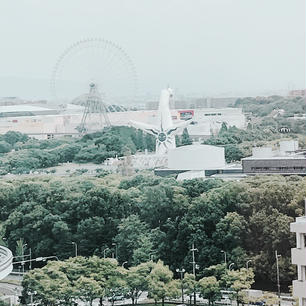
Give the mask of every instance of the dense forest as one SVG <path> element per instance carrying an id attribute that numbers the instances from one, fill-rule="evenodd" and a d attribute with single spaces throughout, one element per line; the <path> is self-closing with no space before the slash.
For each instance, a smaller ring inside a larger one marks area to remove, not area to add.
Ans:
<path id="1" fill-rule="evenodd" d="M 75 177 L 57 178 L 45 177 L 15 180 L 2 180 L 0 184 L 1 218 L 1 236 L 6 238 L 6 243 L 16 254 L 20 255 L 20 243 L 26 243 L 31 248 L 33 257 L 57 255 L 62 260 L 74 255 L 72 241 L 77 242 L 79 254 L 85 256 L 98 255 L 111 257 L 117 252 L 119 263 L 127 262 L 127 266 L 135 265 L 153 259 L 162 259 L 173 271 L 178 267 L 184 267 L 188 272 L 192 271 L 190 248 L 193 242 L 197 249 L 196 260 L 199 266 L 197 273 L 199 278 L 204 276 L 206 267 L 224 262 L 224 250 L 227 254 L 228 263 L 234 263 L 234 269 L 245 267 L 247 261 L 252 260 L 251 265 L 254 269 L 256 281 L 275 282 L 275 249 L 281 254 L 280 269 L 282 286 L 287 285 L 295 275 L 295 267 L 290 264 L 290 249 L 295 243 L 294 235 L 289 232 L 289 224 L 294 221 L 295 217 L 303 214 L 304 199 L 306 195 L 306 179 L 296 176 L 283 177 L 277 176 L 262 176 L 246 178 L 238 182 L 225 182 L 215 179 L 178 182 L 172 178 L 159 178 L 151 175 L 139 174 L 127 179 L 114 174 L 102 175 L 98 177 Z"/>

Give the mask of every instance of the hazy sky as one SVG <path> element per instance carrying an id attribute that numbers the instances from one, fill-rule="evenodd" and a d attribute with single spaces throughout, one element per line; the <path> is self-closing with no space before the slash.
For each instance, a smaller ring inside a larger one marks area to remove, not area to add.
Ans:
<path id="1" fill-rule="evenodd" d="M 110 40 L 122 46 L 132 59 L 136 67 L 140 94 L 148 93 L 157 94 L 161 89 L 169 84 L 181 94 L 219 95 L 263 93 L 269 91 L 285 90 L 289 88 L 305 88 L 305 0 L 106 0 L 0 0 L 0 34 L 1 38 L 0 61 L 0 96 L 19 96 L 31 98 L 49 97 L 49 81 L 52 70 L 58 58 L 65 49 L 74 42 L 84 38 L 99 37 Z"/>

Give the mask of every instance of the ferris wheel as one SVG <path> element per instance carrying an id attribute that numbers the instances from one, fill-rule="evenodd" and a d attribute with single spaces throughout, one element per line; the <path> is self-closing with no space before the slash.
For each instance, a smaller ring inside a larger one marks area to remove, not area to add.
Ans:
<path id="1" fill-rule="evenodd" d="M 61 103 L 69 103 L 78 104 L 84 106 L 84 112 L 81 125 L 81 129 L 85 129 L 85 121 L 90 113 L 102 112 L 103 116 L 100 114 L 99 118 L 105 118 L 106 125 L 110 125 L 106 113 L 111 109 L 113 105 L 132 105 L 135 101 L 137 86 L 137 77 L 134 65 L 127 53 L 118 45 L 108 40 L 97 38 L 80 40 L 73 44 L 63 52 L 57 61 L 52 72 L 51 83 L 51 91 L 53 99 Z"/>

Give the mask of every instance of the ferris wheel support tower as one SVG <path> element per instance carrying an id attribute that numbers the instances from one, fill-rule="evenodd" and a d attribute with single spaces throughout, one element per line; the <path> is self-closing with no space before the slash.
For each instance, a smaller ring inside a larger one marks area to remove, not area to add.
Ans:
<path id="1" fill-rule="evenodd" d="M 90 89 L 89 90 L 89 94 L 86 95 L 85 100 L 85 106 L 83 114 L 81 121 L 81 123 L 78 127 L 78 130 L 82 133 L 87 131 L 88 129 L 86 128 L 87 122 L 91 114 L 98 114 L 100 118 L 99 119 L 100 126 L 101 130 L 104 126 L 110 126 L 111 124 L 109 118 L 107 114 L 107 108 L 103 101 L 103 100 L 99 92 L 96 84 L 92 82 L 92 83 L 89 84 Z"/>

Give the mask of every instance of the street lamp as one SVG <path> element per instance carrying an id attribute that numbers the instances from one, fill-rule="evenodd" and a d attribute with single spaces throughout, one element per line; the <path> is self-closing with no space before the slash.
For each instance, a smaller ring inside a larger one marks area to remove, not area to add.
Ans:
<path id="1" fill-rule="evenodd" d="M 275 254 L 276 261 L 277 275 L 277 284 L 278 290 L 279 306 L 280 306 L 280 284 L 279 269 L 279 264 L 278 259 L 282 256 L 278 254 L 276 249 Z"/>
<path id="2" fill-rule="evenodd" d="M 72 242 L 72 245 L 76 246 L 75 247 L 75 257 L 79 256 L 78 255 L 78 247 L 76 242 Z"/>
<path id="3" fill-rule="evenodd" d="M 106 256 L 106 251 L 110 249 L 109 248 L 105 248 L 103 252 L 104 257 L 103 255 L 104 259 L 107 257 Z"/>
<path id="4" fill-rule="evenodd" d="M 36 295 L 38 293 L 35 291 L 31 292 L 30 290 L 29 292 L 27 292 L 30 297 L 31 301 L 31 304 L 29 305 L 33 306 L 33 295 Z"/>
<path id="5" fill-rule="evenodd" d="M 115 259 L 119 260 L 118 259 L 118 256 L 117 258 L 118 254 L 118 250 L 117 245 L 116 243 L 112 243 L 113 246 L 115 246 Z"/>
<path id="6" fill-rule="evenodd" d="M 246 269 L 250 268 L 249 267 L 249 263 L 253 262 L 251 261 L 253 260 L 248 260 L 246 263 Z"/>
<path id="7" fill-rule="evenodd" d="M 46 261 L 46 260 L 54 258 L 58 261 L 59 261 L 59 260 L 57 256 L 48 256 L 46 257 L 38 257 L 33 259 L 20 261 L 18 262 L 12 262 L 13 266 L 15 264 L 23 264 L 27 262 L 37 261 L 36 262 L 42 261 Z M 20 268 L 22 266 L 19 266 L 19 270 Z"/>
<path id="8" fill-rule="evenodd" d="M 125 261 L 122 263 L 122 268 L 123 268 L 125 267 L 123 266 L 129 262 Z"/>
<path id="9" fill-rule="evenodd" d="M 7 244 L 7 238 L 6 237 L 2 237 L 2 241 L 4 246 L 8 245 Z"/>
<path id="10" fill-rule="evenodd" d="M 30 261 L 35 261 L 33 260 L 38 261 L 46 261 L 46 260 L 55 258 L 58 262 L 59 260 L 60 259 L 56 256 L 49 256 L 45 257 L 39 257 L 32 260 Z"/>
<path id="11" fill-rule="evenodd" d="M 184 294 L 183 285 L 183 281 L 185 270 L 184 268 L 182 269 L 181 270 L 177 268 L 176 271 L 178 273 L 180 273 L 181 283 L 182 299 L 182 304 L 184 304 Z"/>
<path id="12" fill-rule="evenodd" d="M 234 265 L 234 263 L 231 263 L 229 266 L 229 272 Z"/>
<path id="13" fill-rule="evenodd" d="M 221 253 L 224 253 L 224 259 L 225 265 L 227 268 L 227 253 L 225 251 L 221 250 Z"/>

